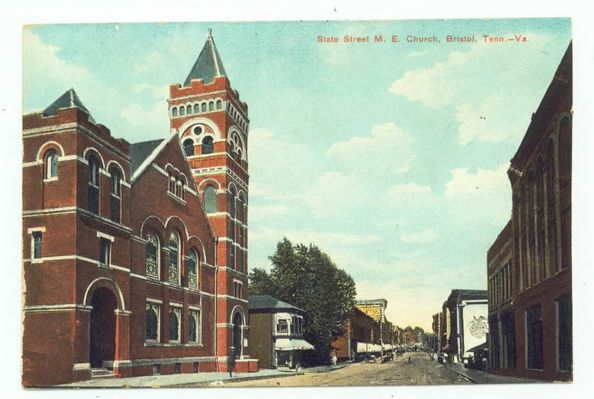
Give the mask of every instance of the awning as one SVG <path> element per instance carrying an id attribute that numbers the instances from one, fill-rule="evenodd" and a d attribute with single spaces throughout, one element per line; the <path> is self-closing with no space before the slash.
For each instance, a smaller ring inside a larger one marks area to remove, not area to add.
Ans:
<path id="1" fill-rule="evenodd" d="M 302 339 L 281 338 L 277 338 L 275 344 L 275 350 L 281 351 L 300 350 L 310 350 L 314 349 L 313 345 Z"/>
<path id="2" fill-rule="evenodd" d="M 470 352 L 474 352 L 482 350 L 483 351 L 488 351 L 488 344 L 489 343 L 485 342 L 472 348 L 467 351 Z"/>
<path id="3" fill-rule="evenodd" d="M 357 343 L 357 347 L 356 349 L 357 353 L 378 353 L 382 351 L 382 349 L 381 345 L 368 343 L 358 342 Z"/>
<path id="4" fill-rule="evenodd" d="M 390 344 L 385 344 L 384 346 L 384 350 L 389 350 L 387 351 L 393 350 L 393 346 Z"/>

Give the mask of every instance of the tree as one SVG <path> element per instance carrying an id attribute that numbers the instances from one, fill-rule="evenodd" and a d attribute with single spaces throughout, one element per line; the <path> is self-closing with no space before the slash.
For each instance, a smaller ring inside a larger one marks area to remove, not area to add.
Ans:
<path id="1" fill-rule="evenodd" d="M 314 345 L 316 351 L 305 351 L 303 361 L 320 364 L 328 362 L 329 358 L 330 343 L 343 332 L 344 321 L 353 308 L 356 294 L 354 281 L 345 271 L 338 268 L 332 261 L 330 257 L 313 244 L 307 246 L 300 244 L 294 245 L 285 238 L 277 244 L 276 252 L 270 258 L 273 266 L 269 274 L 262 269 L 253 269 L 249 277 L 249 289 L 251 294 L 269 294 L 305 310 L 304 336 L 306 340 Z"/>

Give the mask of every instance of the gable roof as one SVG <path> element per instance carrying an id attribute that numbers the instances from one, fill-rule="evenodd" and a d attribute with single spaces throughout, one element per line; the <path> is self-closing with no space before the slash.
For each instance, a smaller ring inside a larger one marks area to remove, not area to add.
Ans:
<path id="1" fill-rule="evenodd" d="M 78 96 L 73 88 L 68 90 L 46 108 L 43 110 L 42 114 L 47 117 L 48 116 L 53 116 L 57 114 L 58 110 L 62 109 L 73 108 L 77 108 L 89 115 L 89 119 L 94 123 L 95 123 L 88 109 L 84 105 Z"/>
<path id="2" fill-rule="evenodd" d="M 304 310 L 288 303 L 280 300 L 279 299 L 269 295 L 250 295 L 248 299 L 249 301 L 249 311 L 258 311 L 262 312 L 265 311 L 278 312 L 283 310 L 296 312 L 301 313 L 305 313 Z"/>
<path id="3" fill-rule="evenodd" d="M 201 78 L 204 83 L 209 83 L 213 81 L 216 76 L 227 76 L 221 59 L 215 44 L 210 29 L 209 31 L 208 37 L 195 63 L 185 81 L 183 86 L 189 86 L 192 80 Z"/>
<path id="4" fill-rule="evenodd" d="M 158 140 L 153 140 L 130 144 L 131 171 L 133 175 L 143 162 L 165 139 L 156 139 Z"/>

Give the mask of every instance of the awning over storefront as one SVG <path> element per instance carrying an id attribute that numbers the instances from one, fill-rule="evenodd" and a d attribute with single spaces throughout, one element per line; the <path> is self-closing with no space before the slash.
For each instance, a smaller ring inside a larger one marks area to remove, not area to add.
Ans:
<path id="1" fill-rule="evenodd" d="M 357 342 L 357 347 L 356 349 L 357 353 L 378 353 L 382 351 L 382 346 L 380 345 L 368 343 Z"/>
<path id="2" fill-rule="evenodd" d="M 384 350 L 385 350 L 389 351 L 394 349 L 394 347 L 390 344 L 385 344 L 384 346 Z"/>
<path id="3" fill-rule="evenodd" d="M 277 337 L 275 344 L 275 350 L 281 351 L 300 350 L 310 350 L 314 349 L 313 345 L 302 339 L 278 338 Z"/>

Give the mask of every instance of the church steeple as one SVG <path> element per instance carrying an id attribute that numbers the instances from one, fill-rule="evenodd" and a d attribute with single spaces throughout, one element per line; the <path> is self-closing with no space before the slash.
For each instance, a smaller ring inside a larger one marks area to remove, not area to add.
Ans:
<path id="1" fill-rule="evenodd" d="M 209 28 L 207 39 L 195 63 L 185 81 L 183 86 L 189 86 L 192 80 L 197 79 L 202 79 L 205 84 L 211 83 L 216 76 L 227 76 L 221 59 L 212 36 L 212 32 Z"/>

